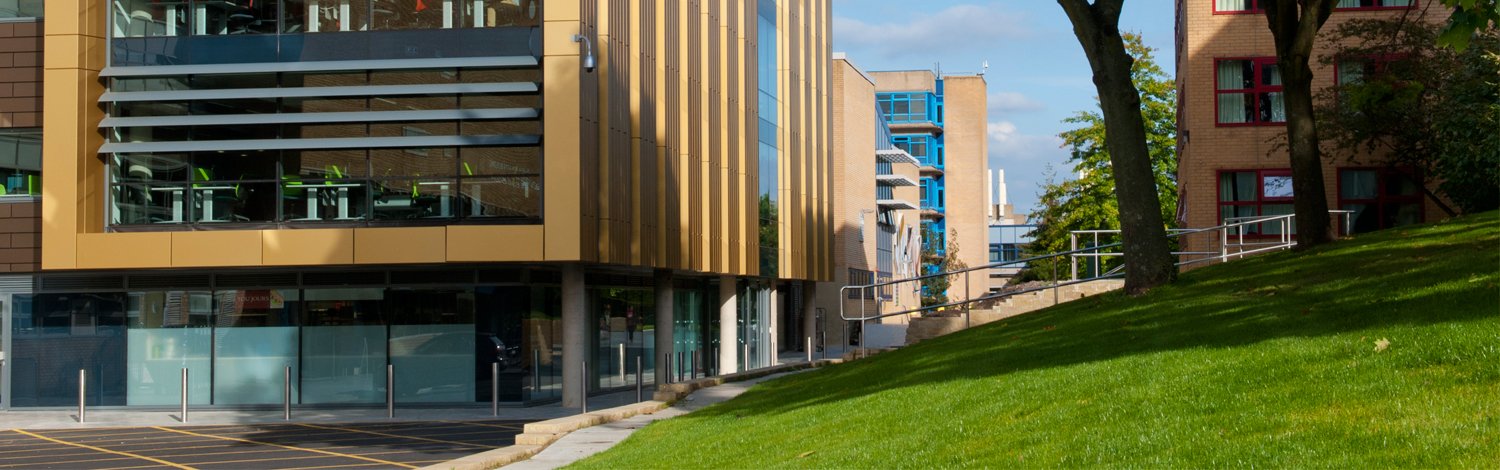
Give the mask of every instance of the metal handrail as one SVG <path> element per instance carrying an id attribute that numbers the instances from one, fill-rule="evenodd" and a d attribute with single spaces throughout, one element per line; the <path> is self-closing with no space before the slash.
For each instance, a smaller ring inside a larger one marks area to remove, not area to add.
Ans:
<path id="1" fill-rule="evenodd" d="M 849 290 L 858 290 L 861 310 L 859 317 L 850 317 L 846 311 L 846 302 L 840 302 L 839 317 L 846 321 L 860 321 L 862 326 L 866 321 L 915 313 L 961 307 L 965 316 L 965 327 L 969 326 L 970 306 L 977 302 L 993 301 L 1013 296 L 1051 289 L 1054 293 L 1054 302 L 1058 301 L 1060 287 L 1122 277 L 1124 264 L 1117 266 L 1097 276 L 1079 279 L 1077 275 L 1077 262 L 1079 258 L 1091 258 L 1095 260 L 1095 273 L 1099 272 L 1098 259 L 1109 256 L 1123 256 L 1123 253 L 1101 253 L 1099 250 L 1123 246 L 1122 242 L 1097 244 L 1098 235 L 1120 233 L 1120 230 L 1080 230 L 1070 232 L 1071 250 L 1015 260 L 992 263 L 954 270 L 868 284 L 842 286 L 839 291 L 840 299 L 846 299 Z M 1213 260 L 1227 262 L 1231 256 L 1242 258 L 1246 255 L 1275 250 L 1283 250 L 1297 245 L 1289 230 L 1295 213 L 1269 216 L 1247 216 L 1226 218 L 1226 223 L 1205 228 L 1167 229 L 1167 240 L 1188 235 L 1218 231 L 1220 235 L 1220 248 L 1219 252 L 1201 251 L 1173 251 L 1174 256 L 1208 256 L 1203 258 L 1181 261 L 1173 264 L 1180 267 Z M 865 294 L 879 288 L 940 277 L 950 277 L 957 275 L 964 275 L 965 299 L 888 313 L 882 312 L 882 302 L 875 297 L 875 315 L 868 315 L 865 311 L 868 299 Z M 1054 263 L 1051 285 L 983 295 L 976 298 L 968 294 L 970 273 L 1058 258 L 1068 256 L 1071 271 L 1070 280 L 1063 281 L 1058 277 Z M 1282 227 L 1275 242 L 1245 241 L 1243 227 L 1278 222 Z M 1079 234 L 1093 235 L 1096 241 L 1094 245 L 1082 248 L 1076 247 Z M 1240 249 L 1233 253 L 1229 252 L 1230 229 L 1235 229 L 1238 240 L 1232 245 Z M 1329 214 L 1345 217 L 1345 226 L 1349 225 L 1350 210 L 1330 210 Z M 862 337 L 860 350 L 866 349 L 867 344 Z M 1245 249 L 1252 245 L 1260 248 Z"/>

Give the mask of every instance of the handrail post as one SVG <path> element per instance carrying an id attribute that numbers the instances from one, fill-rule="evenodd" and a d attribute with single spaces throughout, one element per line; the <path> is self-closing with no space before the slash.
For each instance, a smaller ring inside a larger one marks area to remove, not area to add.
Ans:
<path id="1" fill-rule="evenodd" d="M 1228 246 L 1227 247 L 1228 239 L 1228 227 L 1226 226 L 1219 229 L 1220 235 L 1220 259 L 1221 263 L 1227 262 Z"/>
<path id="2" fill-rule="evenodd" d="M 1055 262 L 1050 264 L 1052 265 L 1054 300 L 1054 306 L 1058 304 L 1059 297 L 1058 290 L 1059 284 L 1057 276 L 1057 267 Z"/>
<path id="3" fill-rule="evenodd" d="M 969 273 L 972 271 L 964 271 L 965 291 L 965 300 L 964 307 L 965 327 L 966 329 L 971 326 L 970 313 L 972 298 L 970 291 L 970 278 Z"/>
<path id="4" fill-rule="evenodd" d="M 184 423 L 188 423 L 189 391 L 188 387 L 189 383 L 189 368 L 181 368 L 181 395 L 180 422 Z"/>
<path id="5" fill-rule="evenodd" d="M 1069 254 L 1070 270 L 1070 276 L 1072 280 L 1077 280 L 1078 276 L 1076 259 L 1078 255 L 1076 252 L 1078 248 L 1077 245 L 1077 233 L 1070 233 L 1070 252 L 1074 252 Z"/>
<path id="6" fill-rule="evenodd" d="M 1093 270 L 1089 277 L 1097 277 L 1101 275 L 1101 259 L 1102 257 L 1099 250 L 1100 243 L 1099 242 L 1099 232 L 1093 232 L 1093 239 Z"/>
<path id="7" fill-rule="evenodd" d="M 78 419 L 79 423 L 86 423 L 86 369 L 79 369 L 79 376 L 78 399 Z"/>

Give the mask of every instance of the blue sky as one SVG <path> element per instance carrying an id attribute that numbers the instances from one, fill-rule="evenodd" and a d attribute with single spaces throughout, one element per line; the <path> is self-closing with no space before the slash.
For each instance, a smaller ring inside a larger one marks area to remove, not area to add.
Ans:
<path id="1" fill-rule="evenodd" d="M 1087 61 L 1060 6 L 1052 0 L 957 1 L 867 0 L 834 0 L 834 51 L 847 53 L 850 60 L 867 71 L 930 69 L 938 62 L 945 73 L 978 73 L 984 60 L 988 62 L 990 166 L 1006 169 L 1009 197 L 1018 212 L 1030 212 L 1036 201 L 1046 164 L 1052 163 L 1062 176 L 1068 174 L 1067 154 L 1056 135 L 1068 127 L 1060 121 L 1080 110 L 1094 109 L 1094 90 Z M 1172 73 L 1173 0 L 1138 0 L 1126 2 L 1120 28 L 1142 33 L 1148 45 L 1157 49 L 1157 60 L 1168 73 Z"/>

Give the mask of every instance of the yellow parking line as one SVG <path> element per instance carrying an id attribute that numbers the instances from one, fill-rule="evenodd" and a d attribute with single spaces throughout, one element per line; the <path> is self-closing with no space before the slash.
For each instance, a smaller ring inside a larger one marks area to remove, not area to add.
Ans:
<path id="1" fill-rule="evenodd" d="M 246 439 L 195 433 L 193 432 L 161 427 L 154 427 L 156 429 L 188 435 L 202 437 L 207 437 L 232 441 L 276 447 L 286 449 L 317 453 L 339 457 L 342 457 L 373 462 L 381 464 L 399 466 L 405 468 L 418 468 L 414 466 L 395 462 L 378 459 L 364 457 L 356 455 L 333 452 L 310 448 L 301 448 L 266 442 L 257 441 Z"/>
<path id="2" fill-rule="evenodd" d="M 83 444 L 79 444 L 52 438 L 21 430 L 15 430 L 15 432 L 32 437 L 65 445 L 84 448 L 121 456 L 130 457 L 157 463 L 168 466 L 185 470 L 196 470 L 190 467 L 162 460 L 126 452 L 121 452 Z"/>
<path id="3" fill-rule="evenodd" d="M 512 430 L 524 430 L 523 426 L 490 424 L 474 422 L 452 421 L 438 421 L 445 423 L 474 426 L 491 427 Z"/>
<path id="4" fill-rule="evenodd" d="M 68 465 L 87 462 L 94 462 L 133 459 L 129 457 L 108 457 L 110 458 L 86 459 L 82 460 L 48 461 L 43 464 L 50 466 L 63 466 L 65 469 Z M 0 465 L 0 468 L 34 468 L 40 464 L 36 463 L 25 463 L 23 464 L 6 464 Z M 96 453 L 93 455 L 99 455 Z"/>
<path id="5" fill-rule="evenodd" d="M 411 436 L 406 436 L 362 430 L 350 428 L 344 428 L 329 426 L 323 426 L 307 424 L 298 424 L 301 426 L 324 429 L 339 430 L 354 433 L 361 433 L 395 438 L 419 440 L 424 441 L 481 448 L 493 448 L 493 446 L 488 446 L 476 444 Z"/>

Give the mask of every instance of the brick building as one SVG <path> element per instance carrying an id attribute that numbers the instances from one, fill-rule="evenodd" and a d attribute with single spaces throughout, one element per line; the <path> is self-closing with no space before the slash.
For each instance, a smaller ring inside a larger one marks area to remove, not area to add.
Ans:
<path id="1" fill-rule="evenodd" d="M 1180 221 L 1185 227 L 1208 227 L 1223 223 L 1227 218 L 1286 214 L 1294 212 L 1288 151 L 1275 146 L 1285 135 L 1280 79 L 1276 64 L 1274 42 L 1257 0 L 1177 0 L 1176 44 L 1178 101 Z M 1359 232 L 1419 222 L 1441 216 L 1439 206 L 1423 197 L 1418 178 L 1405 177 L 1399 170 L 1383 168 L 1379 155 L 1362 156 L 1354 162 L 1324 154 L 1324 181 L 1329 209 L 1352 211 L 1347 220 L 1333 215 L 1337 230 Z M 1439 3 L 1408 0 L 1340 0 L 1322 32 L 1324 38 L 1341 23 L 1358 18 L 1406 15 L 1414 21 L 1441 21 L 1448 13 Z M 1319 59 L 1331 52 L 1333 44 L 1324 39 L 1313 47 L 1314 93 L 1343 81 L 1354 80 L 1371 65 L 1368 61 L 1340 60 L 1326 66 Z M 1187 250 L 1217 249 L 1217 240 L 1192 238 Z M 1250 237 L 1277 237 L 1279 227 L 1267 227 L 1249 232 Z"/>

